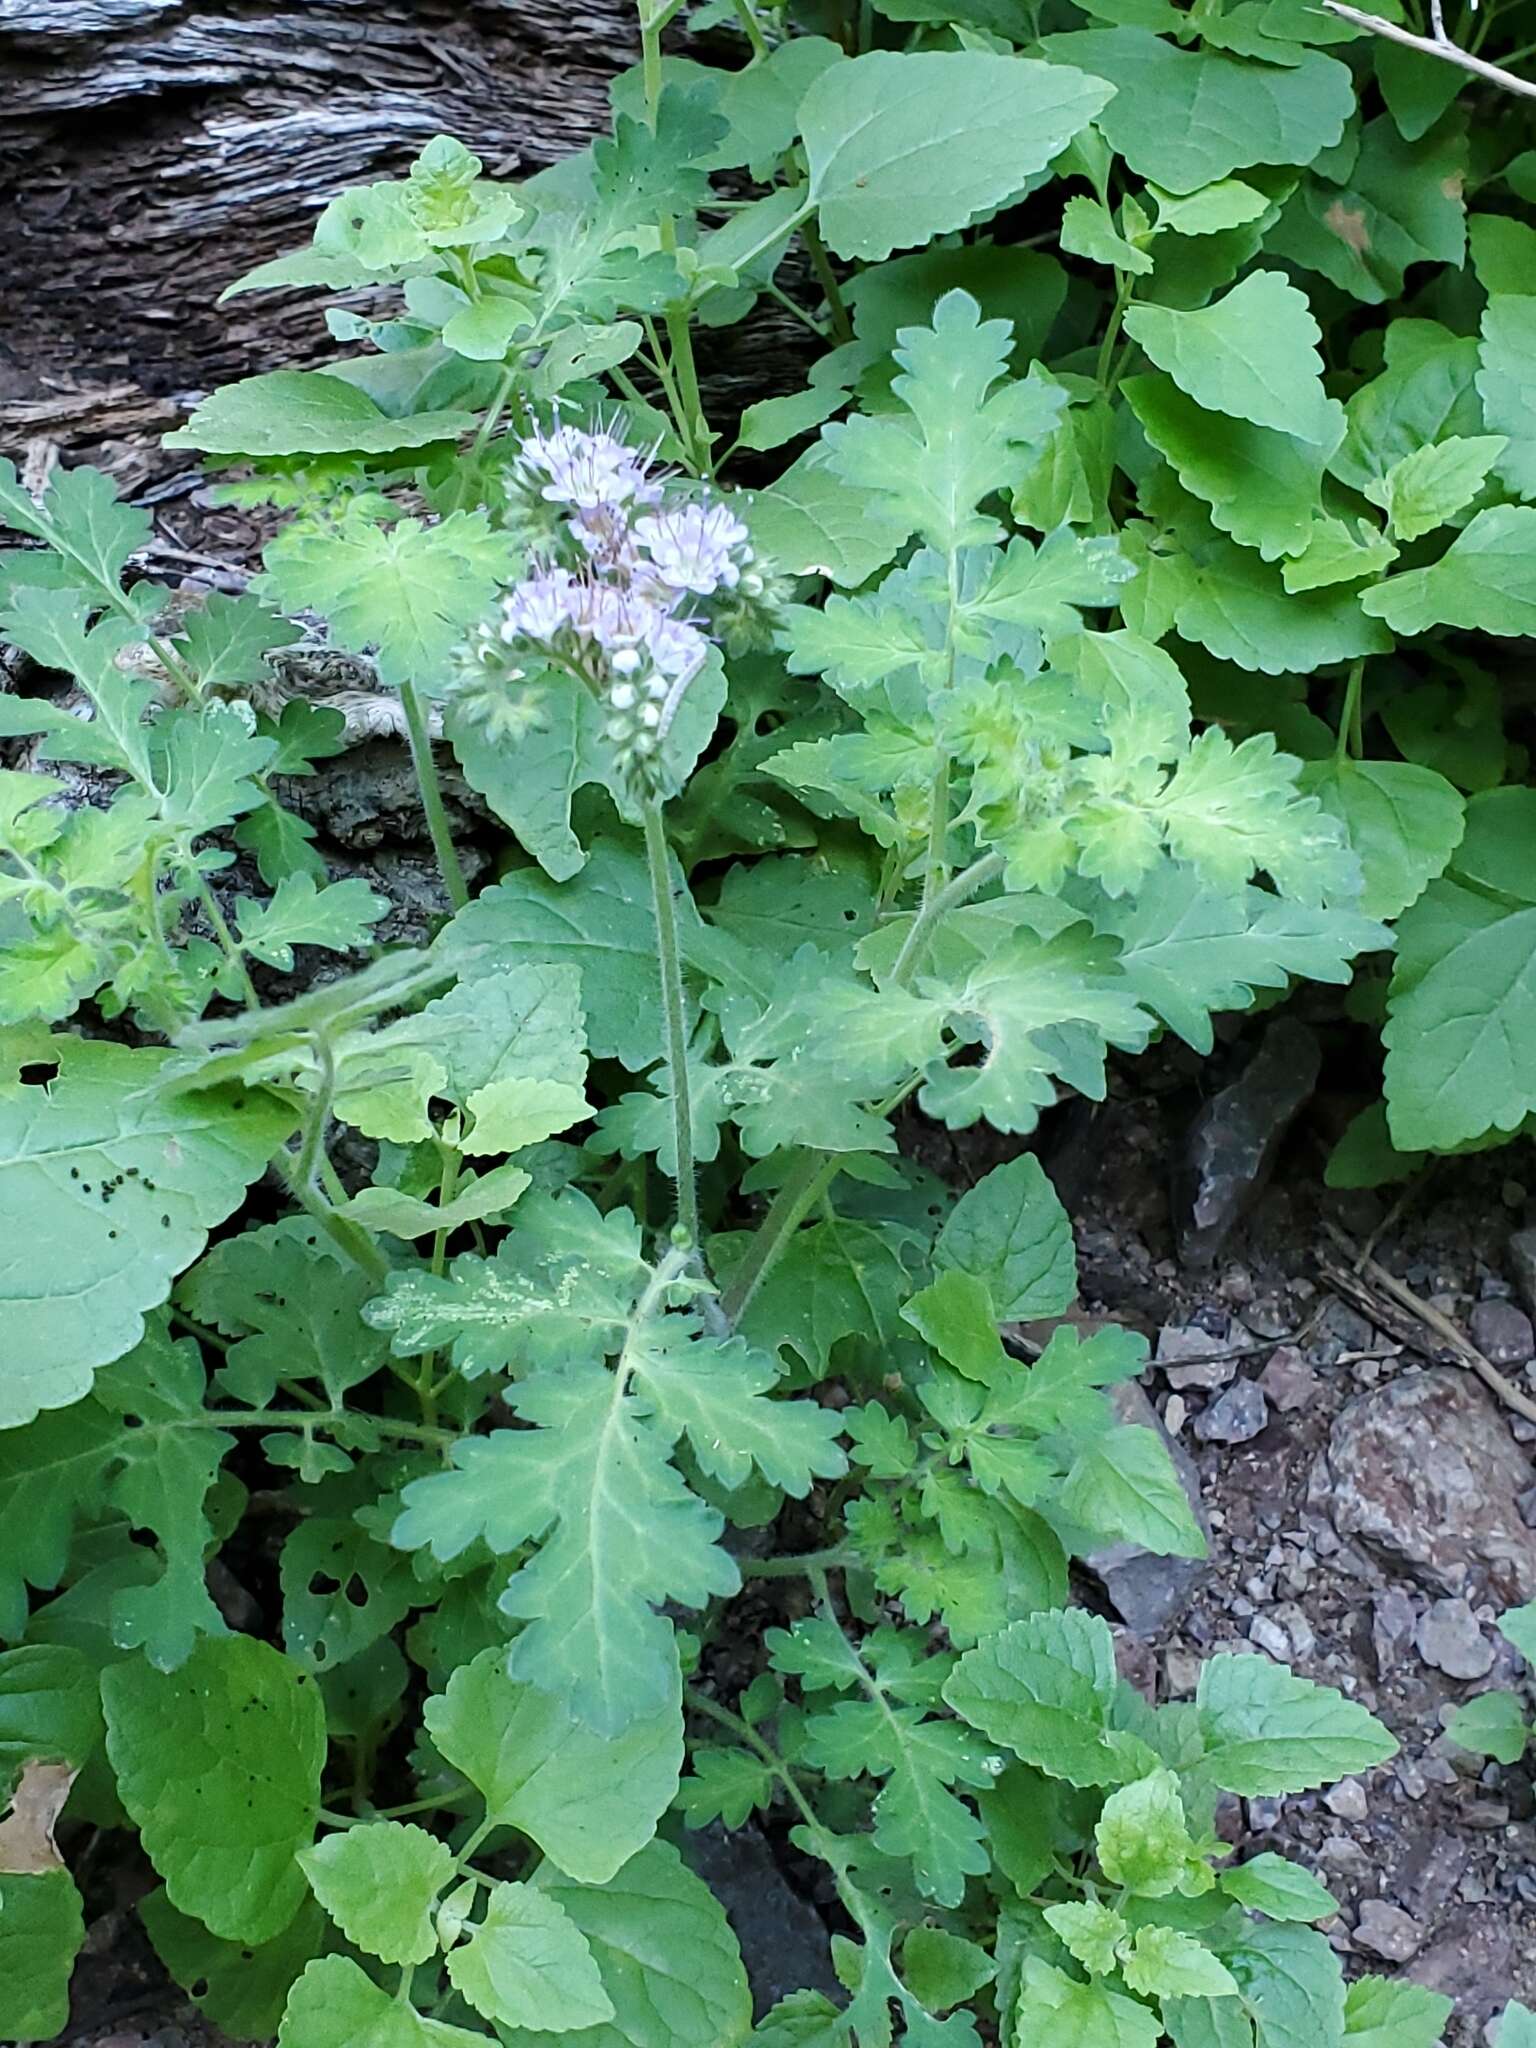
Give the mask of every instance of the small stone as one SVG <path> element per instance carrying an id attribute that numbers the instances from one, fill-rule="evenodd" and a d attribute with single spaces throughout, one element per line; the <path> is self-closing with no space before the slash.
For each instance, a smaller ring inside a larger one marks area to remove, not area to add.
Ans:
<path id="1" fill-rule="evenodd" d="M 1406 1758 L 1400 1758 L 1395 1765 L 1395 1776 L 1406 1798 L 1415 1802 L 1424 1797 L 1428 1789 L 1428 1781 L 1424 1773 L 1416 1763 Z"/>
<path id="2" fill-rule="evenodd" d="M 1376 1597 L 1372 1611 L 1372 1644 L 1378 1675 L 1385 1676 L 1399 1665 L 1413 1636 L 1417 1620 L 1414 1604 L 1400 1587 L 1390 1587 Z"/>
<path id="3" fill-rule="evenodd" d="M 1251 1302 L 1242 1309 L 1241 1321 L 1259 1339 L 1274 1340 L 1287 1338 L 1295 1321 L 1275 1296 L 1267 1296 Z"/>
<path id="4" fill-rule="evenodd" d="M 1508 1242 L 1508 1260 L 1517 1293 L 1529 1311 L 1536 1315 L 1536 1228 L 1529 1227 L 1513 1232 Z"/>
<path id="5" fill-rule="evenodd" d="M 1250 1441 L 1261 1433 L 1269 1421 L 1268 1404 L 1257 1382 L 1245 1379 L 1238 1381 L 1215 1399 L 1195 1421 L 1194 1431 L 1202 1441 L 1235 1446 Z"/>
<path id="6" fill-rule="evenodd" d="M 1255 1053 L 1237 1079 L 1207 1102 L 1189 1131 L 1175 1175 L 1180 1260 L 1189 1267 L 1212 1264 L 1226 1237 L 1262 1194 L 1286 1132 L 1315 1090 L 1321 1065 L 1321 1047 L 1316 1033 L 1296 1019 L 1282 1014 L 1267 1022 Z"/>
<path id="7" fill-rule="evenodd" d="M 1347 1878 L 1363 1881 L 1371 1876 L 1374 1866 L 1371 1858 L 1359 1843 L 1346 1836 L 1335 1835 L 1323 1840 L 1318 1852 L 1319 1860 L 1332 1870 Z"/>
<path id="8" fill-rule="evenodd" d="M 1290 1639 L 1284 1627 L 1267 1615 L 1258 1615 L 1250 1623 L 1248 1631 L 1249 1639 L 1268 1655 L 1280 1662 L 1289 1662 L 1293 1653 Z"/>
<path id="9" fill-rule="evenodd" d="M 1375 1349 L 1378 1339 L 1378 1333 L 1369 1321 L 1349 1304 L 1335 1298 L 1328 1305 L 1321 1319 L 1321 1329 L 1334 1339 L 1344 1352 L 1353 1353 Z"/>
<path id="10" fill-rule="evenodd" d="M 1165 1654 L 1164 1661 L 1165 1686 L 1168 1697 L 1175 1699 L 1191 1695 L 1195 1692 L 1203 1661 L 1196 1653 L 1172 1647 Z"/>
<path id="11" fill-rule="evenodd" d="M 1536 1530 L 1536 1485 L 1517 1495 L 1516 1506 L 1526 1526 Z"/>
<path id="12" fill-rule="evenodd" d="M 1407 1571 L 1438 1595 L 1466 1592 L 1472 1579 L 1503 1607 L 1536 1599 L 1536 1537 L 1515 1509 L 1515 1496 L 1531 1485 L 1530 1463 L 1514 1446 L 1504 1416 L 1469 1373 L 1440 1367 L 1428 1372 L 1405 1372 L 1348 1405 L 1339 1415 L 1309 1481 L 1309 1505 L 1329 1516 L 1338 1535 L 1354 1540 L 1380 1561 Z"/>
<path id="13" fill-rule="evenodd" d="M 1208 1331 L 1192 1325 L 1164 1327 L 1158 1335 L 1155 1359 L 1170 1386 L 1178 1392 L 1196 1388 L 1210 1390 L 1224 1386 L 1235 1377 L 1239 1363 L 1233 1358 L 1212 1356 L 1231 1349 L 1226 1339 L 1214 1338 Z"/>
<path id="14" fill-rule="evenodd" d="M 1293 1661 L 1306 1662 L 1316 1650 L 1316 1636 L 1308 1617 L 1294 1601 L 1279 1604 L 1273 1611 L 1273 1619 L 1284 1628 L 1290 1642 L 1290 1656 Z"/>
<path id="15" fill-rule="evenodd" d="M 1409 1914 L 1387 1901 L 1367 1900 L 1360 1908 L 1354 1933 L 1355 1944 L 1385 1961 L 1400 1964 L 1409 1961 L 1419 1950 L 1425 1938 L 1425 1931 Z"/>
<path id="16" fill-rule="evenodd" d="M 1295 1346 L 1285 1345 L 1276 1349 L 1260 1375 L 1257 1383 L 1271 1404 L 1283 1412 L 1291 1412 L 1306 1405 L 1314 1396 L 1319 1385 L 1319 1377 Z"/>
<path id="17" fill-rule="evenodd" d="M 1175 1393 L 1170 1395 L 1165 1404 L 1162 1414 L 1164 1426 L 1171 1436 L 1178 1436 L 1188 1418 L 1188 1407 L 1181 1395 Z"/>
<path id="18" fill-rule="evenodd" d="M 1482 1799 L 1471 1802 L 1461 1809 L 1461 1817 L 1465 1826 L 1478 1831 L 1493 1832 L 1505 1827 L 1510 1823 L 1511 1814 L 1509 1805 L 1501 1800 Z"/>
<path id="19" fill-rule="evenodd" d="M 1500 1366 L 1522 1366 L 1536 1356 L 1536 1334 L 1529 1316 L 1511 1301 L 1491 1299 L 1477 1302 L 1470 1314 L 1470 1331 L 1473 1341 L 1491 1363 Z"/>
<path id="20" fill-rule="evenodd" d="M 1254 1833 L 1266 1833 L 1278 1826 L 1283 1812 L 1283 1802 L 1278 1798 L 1267 1796 L 1256 1796 L 1246 1800 L 1246 1807 L 1249 1829 Z"/>
<path id="21" fill-rule="evenodd" d="M 1423 1661 L 1457 1679 L 1472 1680 L 1485 1676 L 1492 1666 L 1495 1653 L 1465 1598 L 1446 1598 L 1433 1601 L 1417 1627 L 1415 1642 Z"/>
<path id="22" fill-rule="evenodd" d="M 1325 1806 L 1339 1818 L 1355 1823 L 1364 1822 L 1368 1816 L 1369 1808 L 1365 1789 L 1357 1779 L 1349 1778 L 1342 1780 L 1323 1795 Z"/>

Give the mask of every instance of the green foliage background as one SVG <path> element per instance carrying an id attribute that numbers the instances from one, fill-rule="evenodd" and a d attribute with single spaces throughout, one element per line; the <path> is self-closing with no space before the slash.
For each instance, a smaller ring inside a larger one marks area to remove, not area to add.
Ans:
<path id="1" fill-rule="evenodd" d="M 76 695 L 0 695 L 0 732 L 30 749 L 0 780 L 0 1290 L 0 1640 L 0 2035 L 43 2041 L 63 2028 L 83 1906 L 50 1824 L 134 1827 L 161 1882 L 141 1910 L 165 1965 L 228 2033 L 298 2048 L 569 2040 L 575 2048 L 933 2048 L 1040 2039 L 1090 2048 L 1432 2048 L 1447 2002 L 1404 1982 L 1342 1981 L 1321 1885 L 1274 1855 L 1235 1864 L 1213 1828 L 1217 1798 L 1301 1792 L 1385 1759 L 1392 1737 L 1359 1708 L 1255 1656 L 1211 1658 L 1193 1701 L 1151 1707 L 1118 1678 L 1108 1625 L 1068 1603 L 1068 1560 L 1109 1539 L 1197 1555 L 1203 1535 L 1155 1437 L 1116 1423 L 1104 1391 L 1141 1367 L 1139 1339 L 1063 1328 L 1030 1360 L 999 1325 L 1061 1316 L 1076 1292 L 1070 1226 L 1036 1160 L 1022 1153 L 957 1198 L 901 1154 L 898 1111 L 1025 1138 L 1063 1090 L 1102 1094 L 1106 1059 L 1170 1031 L 1209 1052 L 1215 1018 L 1318 978 L 1384 1026 L 1383 1097 L 1343 1139 L 1330 1174 L 1360 1184 L 1520 1132 L 1536 1108 L 1536 798 L 1525 784 L 1523 646 L 1536 615 L 1536 163 L 1523 101 L 1298 1 L 900 4 L 810 15 L 738 1 L 698 19 L 739 38 L 718 65 L 660 52 L 674 9 L 641 11 L 642 63 L 615 82 L 613 134 L 516 185 L 439 137 L 404 178 L 338 194 L 305 249 L 230 286 L 343 292 L 326 371 L 276 370 L 213 393 L 170 440 L 229 470 L 227 493 L 286 513 L 253 592 L 180 618 L 134 564 L 150 525 L 92 471 L 57 474 L 39 500 L 0 468 L 0 632 Z M 515 456 L 552 409 L 625 435 L 745 517 L 764 579 L 732 607 L 643 788 L 581 683 L 555 662 L 486 679 L 462 650 L 550 540 Z M 343 744 L 335 713 L 248 704 L 305 613 L 399 692 L 449 907 L 430 948 L 369 949 L 385 900 L 326 872 L 291 787 Z M 829 1873 L 842 2004 L 804 1990 L 758 2021 L 726 1916 L 685 1860 L 689 1829 L 758 1813 Z M 712 422 L 702 408 L 693 334 L 746 321 L 773 299 L 816 336 L 806 385 Z M 281 1534 L 272 1640 L 230 1629 L 205 1567 L 252 1542 L 254 1489 Z M 437 788 L 432 723 L 509 835 L 498 878 L 471 900 Z M 783 1598 L 743 1685 L 717 1678 L 749 1579 Z M 1499 1756 L 1526 1739 L 1517 1711 L 1474 1702 L 1465 1731 Z M 314 946 L 353 969 L 287 999 L 274 983 Z M 345 1184 L 330 1153 L 341 1128 L 377 1153 L 370 1184 Z"/>

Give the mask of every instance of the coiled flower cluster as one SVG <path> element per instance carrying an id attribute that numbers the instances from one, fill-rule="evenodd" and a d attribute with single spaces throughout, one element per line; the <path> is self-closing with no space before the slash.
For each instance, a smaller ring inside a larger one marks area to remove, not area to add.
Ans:
<path id="1" fill-rule="evenodd" d="M 498 614 L 478 627 L 468 649 L 459 695 L 468 710 L 510 737 L 538 722 L 541 686 L 527 671 L 563 669 L 589 688 L 601 703 L 619 777 L 642 797 L 660 793 L 663 744 L 690 687 L 706 661 L 723 602 L 761 599 L 765 582 L 755 566 L 747 527 L 720 497 L 677 489 L 655 470 L 655 450 L 637 450 L 609 428 L 559 425 L 522 436 L 512 468 L 542 536 L 524 577 L 504 594 Z"/>

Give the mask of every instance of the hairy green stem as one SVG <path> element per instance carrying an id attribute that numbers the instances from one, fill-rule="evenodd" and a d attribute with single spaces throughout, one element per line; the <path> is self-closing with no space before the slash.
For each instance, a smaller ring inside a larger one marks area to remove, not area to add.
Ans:
<path id="1" fill-rule="evenodd" d="M 818 227 L 812 219 L 802 222 L 799 230 L 817 279 L 821 286 L 829 309 L 834 338 L 840 343 L 850 343 L 854 337 L 852 321 Z"/>
<path id="2" fill-rule="evenodd" d="M 1365 661 L 1362 657 L 1352 665 L 1347 680 L 1345 698 L 1341 713 L 1336 741 L 1335 762 L 1340 766 L 1351 752 L 1358 759 L 1363 752 L 1363 742 L 1361 700 Z"/>
<path id="3" fill-rule="evenodd" d="M 806 1151 L 796 1160 L 753 1237 L 745 1255 L 721 1297 L 721 1309 L 727 1326 L 734 1329 L 790 1238 L 835 1179 L 842 1166 L 841 1155 Z"/>
<path id="4" fill-rule="evenodd" d="M 191 871 L 196 877 L 195 888 L 199 903 L 212 928 L 216 940 L 235 973 L 241 994 L 248 1009 L 255 1010 L 261 1008 L 261 1000 L 250 974 L 243 952 L 219 906 L 206 877 L 192 865 Z"/>
<path id="5" fill-rule="evenodd" d="M 769 53 L 767 41 L 751 0 L 734 0 L 735 11 L 753 51 L 754 60 L 766 57 Z"/>
<path id="6" fill-rule="evenodd" d="M 453 840 L 441 792 L 425 713 L 414 683 L 407 681 L 400 685 L 401 700 L 418 788 L 439 870 L 451 907 L 456 911 L 465 907 L 469 900 L 468 888 Z"/>
<path id="7" fill-rule="evenodd" d="M 690 1247 L 696 1250 L 702 1243 L 697 1195 L 683 983 L 669 853 L 661 803 L 653 798 L 644 805 L 644 828 L 656 931 L 676 1162 L 677 1221 Z"/>
<path id="8" fill-rule="evenodd" d="M 771 1578 L 809 1576 L 814 1572 L 840 1568 L 857 1561 L 857 1554 L 845 1546 L 833 1546 L 813 1552 L 756 1559 L 744 1558 L 737 1561 L 743 1578 Z"/>
<path id="9" fill-rule="evenodd" d="M 988 883 L 1002 874 L 1005 864 L 1004 856 L 996 851 L 980 857 L 930 896 L 922 906 L 909 929 L 889 978 L 888 986 L 905 987 L 915 972 L 937 925 L 947 912 L 962 905 Z"/>

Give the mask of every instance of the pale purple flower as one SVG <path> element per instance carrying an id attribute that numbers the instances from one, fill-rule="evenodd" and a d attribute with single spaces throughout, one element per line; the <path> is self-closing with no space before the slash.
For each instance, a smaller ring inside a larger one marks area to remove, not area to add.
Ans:
<path id="1" fill-rule="evenodd" d="M 560 426 L 546 434 L 535 431 L 522 439 L 516 466 L 529 476 L 548 479 L 540 485 L 540 494 L 546 501 L 567 504 L 582 512 L 631 504 L 653 504 L 661 500 L 662 486 L 649 475 L 647 458 L 604 428 L 591 431 L 572 426 Z"/>
<path id="2" fill-rule="evenodd" d="M 652 663 L 661 675 L 673 680 L 691 677 L 703 663 L 708 653 L 709 642 L 703 632 L 694 624 L 657 610 L 646 634 L 646 644 Z"/>
<path id="3" fill-rule="evenodd" d="M 582 597 L 582 587 L 568 571 L 557 566 L 541 566 L 510 591 L 503 605 L 504 637 L 519 637 L 546 643 L 571 622 Z"/>
<path id="4" fill-rule="evenodd" d="M 634 538 L 649 557 L 651 575 L 669 591 L 707 596 L 723 588 L 734 588 L 739 580 L 742 564 L 751 559 L 748 528 L 722 503 L 706 505 L 688 504 L 639 518 L 634 524 Z"/>

